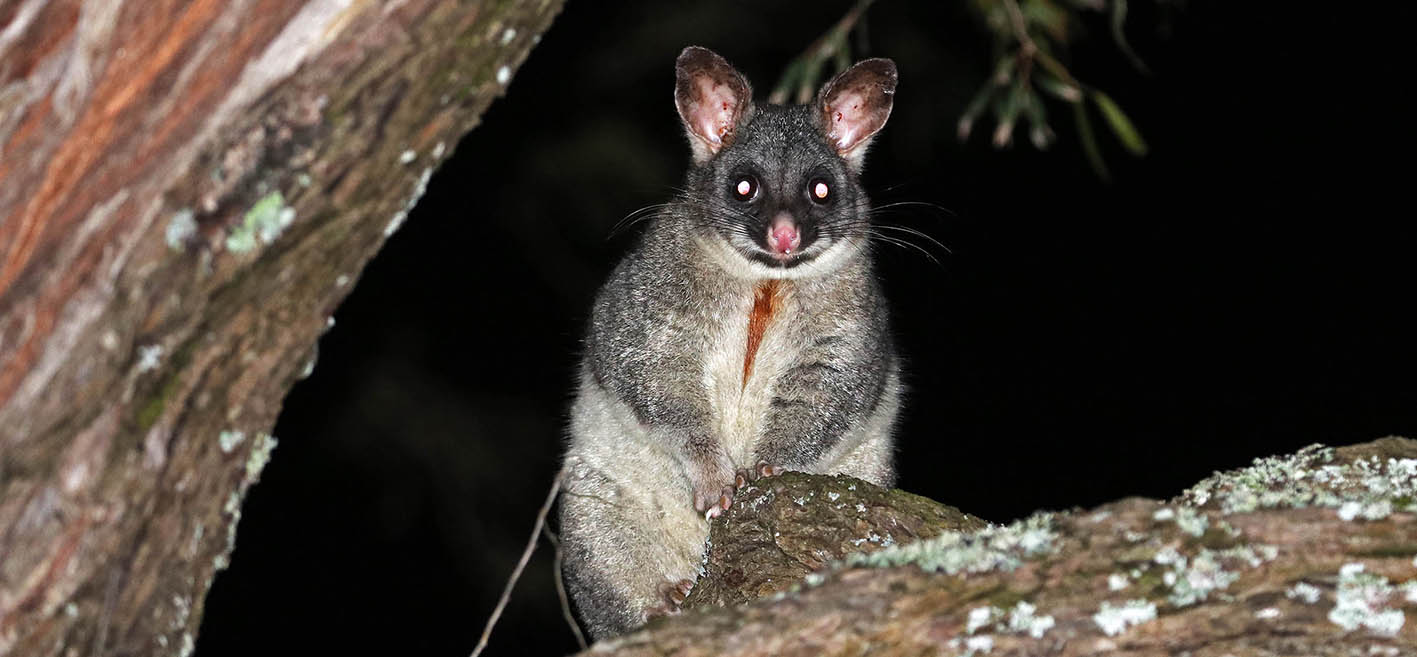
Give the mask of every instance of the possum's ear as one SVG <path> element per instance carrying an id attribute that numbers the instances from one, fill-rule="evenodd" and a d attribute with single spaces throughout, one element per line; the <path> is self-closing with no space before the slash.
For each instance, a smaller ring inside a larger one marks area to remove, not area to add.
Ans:
<path id="1" fill-rule="evenodd" d="M 891 112 L 897 81 L 896 65 L 889 59 L 874 58 L 861 61 L 836 76 L 821 89 L 816 100 L 823 134 L 853 169 L 859 171 L 871 139 L 885 124 Z"/>
<path id="2" fill-rule="evenodd" d="M 676 76 L 675 103 L 688 135 L 694 162 L 698 164 L 707 161 L 731 141 L 737 128 L 748 121 L 752 112 L 751 89 L 746 79 L 719 55 L 705 48 L 691 46 L 683 49 L 676 62 Z"/>

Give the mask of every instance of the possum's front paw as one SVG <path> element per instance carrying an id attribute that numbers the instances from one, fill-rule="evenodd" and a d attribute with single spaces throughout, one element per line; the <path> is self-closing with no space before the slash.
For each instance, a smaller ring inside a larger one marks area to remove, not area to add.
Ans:
<path id="1" fill-rule="evenodd" d="M 715 518 L 731 507 L 738 490 L 763 478 L 783 473 L 783 468 L 761 461 L 751 468 L 740 469 L 734 474 L 733 483 L 726 485 L 719 485 L 716 480 L 705 479 L 702 486 L 696 484 L 694 488 L 694 504 L 697 511 L 704 513 L 706 519 Z"/>
<path id="2" fill-rule="evenodd" d="M 735 480 L 735 488 L 740 489 L 762 478 L 767 477 L 775 476 L 785 471 L 782 467 L 771 465 L 765 461 L 759 461 L 754 467 L 750 468 L 741 469 L 737 472 Z"/>
<path id="3" fill-rule="evenodd" d="M 717 517 L 731 506 L 735 492 L 735 475 L 731 465 L 726 462 L 699 463 L 690 473 L 694 509 L 704 514 L 706 519 Z"/>
<path id="4" fill-rule="evenodd" d="M 693 498 L 694 508 L 705 515 L 706 519 L 715 518 L 731 507 L 736 488 L 731 484 L 722 484 L 715 481 L 704 481 L 695 484 Z"/>
<path id="5" fill-rule="evenodd" d="M 693 588 L 694 582 L 687 579 L 681 579 L 675 582 L 665 582 L 659 589 L 659 601 L 645 608 L 644 612 L 647 620 L 661 616 L 677 614 L 681 611 L 681 606 Z"/>

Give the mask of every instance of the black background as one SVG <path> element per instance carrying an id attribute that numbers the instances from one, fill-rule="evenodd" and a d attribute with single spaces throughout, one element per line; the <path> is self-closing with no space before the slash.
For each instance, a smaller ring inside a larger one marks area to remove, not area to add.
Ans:
<path id="1" fill-rule="evenodd" d="M 955 139 L 955 121 L 990 69 L 988 36 L 959 3 L 880 1 L 868 13 L 869 55 L 896 58 L 901 80 L 894 113 L 870 156 L 864 181 L 878 202 L 924 201 L 944 208 L 898 213 L 890 221 L 923 231 L 948 246 L 950 254 L 919 240 L 940 262 L 883 245 L 879 260 L 912 390 L 899 432 L 900 486 L 997 522 L 1036 510 L 1091 506 L 1128 495 L 1168 498 L 1211 472 L 1316 442 L 1340 445 L 1417 431 L 1417 360 L 1411 320 L 1414 234 L 1408 187 L 1412 106 L 1401 101 L 1411 67 L 1402 63 L 1393 19 L 1375 15 L 1305 14 L 1299 3 L 1134 2 L 1127 33 L 1153 74 L 1131 68 L 1096 15 L 1068 61 L 1075 75 L 1113 94 L 1152 146 L 1144 159 L 1132 158 L 1096 123 L 1114 181 L 1103 185 L 1084 162 L 1067 107 L 1050 106 L 1061 141 L 1044 154 L 1023 143 L 999 152 L 988 146 L 989 120 L 964 144 Z M 673 57 L 688 43 L 716 48 L 767 93 L 784 64 L 843 14 L 849 3 L 606 3 L 572 0 L 498 101 L 440 171 L 410 219 L 363 274 L 322 342 L 315 374 L 294 388 L 276 429 L 281 445 L 246 504 L 231 568 L 216 579 L 207 604 L 197 655 L 370 654 L 464 655 L 471 649 L 517 557 L 557 465 L 580 333 L 594 290 L 633 238 L 607 235 L 624 214 L 665 199 L 682 174 L 688 154 L 671 101 Z M 561 654 L 575 649 L 552 590 L 549 551 L 542 546 L 515 594 L 487 654 Z"/>

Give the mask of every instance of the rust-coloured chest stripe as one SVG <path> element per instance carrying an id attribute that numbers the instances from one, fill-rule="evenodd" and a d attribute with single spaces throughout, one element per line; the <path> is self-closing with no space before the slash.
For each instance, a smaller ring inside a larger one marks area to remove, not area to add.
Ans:
<path id="1" fill-rule="evenodd" d="M 780 300 L 781 280 L 771 279 L 759 282 L 754 291 L 754 303 L 748 318 L 747 339 L 743 369 L 742 386 L 746 386 L 747 381 L 751 375 L 757 352 L 764 334 L 778 307 Z"/>

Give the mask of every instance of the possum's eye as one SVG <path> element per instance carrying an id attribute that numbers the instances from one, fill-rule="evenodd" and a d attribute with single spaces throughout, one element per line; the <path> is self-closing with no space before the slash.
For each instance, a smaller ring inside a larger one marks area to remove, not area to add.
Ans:
<path id="1" fill-rule="evenodd" d="M 742 174 L 737 176 L 733 177 L 732 190 L 734 196 L 737 200 L 745 202 L 750 201 L 757 195 L 759 186 L 756 178 L 749 174 Z"/>
<path id="2" fill-rule="evenodd" d="M 818 178 L 811 181 L 808 186 L 808 194 L 812 201 L 819 204 L 826 204 L 831 198 L 831 188 L 826 180 Z"/>

